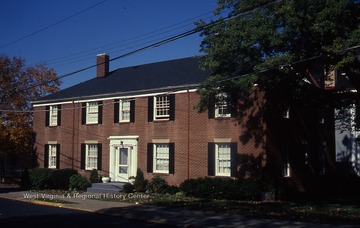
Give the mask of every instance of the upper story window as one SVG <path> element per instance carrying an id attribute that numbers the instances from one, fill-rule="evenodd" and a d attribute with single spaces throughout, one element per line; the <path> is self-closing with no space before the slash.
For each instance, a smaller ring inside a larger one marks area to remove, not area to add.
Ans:
<path id="1" fill-rule="evenodd" d="M 121 100 L 114 100 L 114 123 L 124 123 L 135 122 L 135 99 L 125 99 Z"/>
<path id="2" fill-rule="evenodd" d="M 217 100 L 217 103 L 213 104 L 211 104 L 208 108 L 208 117 L 211 118 L 228 118 L 233 116 L 234 114 L 230 104 L 229 103 L 227 99 L 227 95 L 225 93 L 221 93 L 216 96 Z"/>
<path id="3" fill-rule="evenodd" d="M 46 126 L 60 126 L 61 124 L 61 105 L 51 105 L 46 107 Z"/>
<path id="4" fill-rule="evenodd" d="M 82 103 L 82 124 L 101 124 L 102 122 L 102 103 L 101 101 L 99 102 L 88 102 Z"/>
<path id="5" fill-rule="evenodd" d="M 153 97 L 149 97 L 149 103 L 148 101 L 149 107 L 149 122 L 159 120 L 174 120 L 175 118 L 175 94 L 170 94 L 172 95 L 162 95 Z"/>
<path id="6" fill-rule="evenodd" d="M 99 112 L 98 103 L 96 102 L 88 102 L 87 105 L 86 109 L 87 109 L 86 123 L 90 123 L 88 124 L 94 123 L 98 123 L 98 110 Z"/>
<path id="7" fill-rule="evenodd" d="M 170 100 L 169 96 L 158 96 L 154 97 L 154 120 L 160 120 L 164 119 L 168 120 L 169 119 L 170 107 Z"/>

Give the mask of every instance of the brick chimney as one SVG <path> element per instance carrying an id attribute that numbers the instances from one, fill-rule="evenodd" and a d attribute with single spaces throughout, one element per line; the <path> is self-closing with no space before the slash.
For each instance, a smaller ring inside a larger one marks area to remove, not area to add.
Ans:
<path id="1" fill-rule="evenodd" d="M 109 72 L 109 55 L 105 54 L 98 54 L 97 57 L 97 72 L 96 74 L 97 78 L 102 78 L 106 76 Z"/>

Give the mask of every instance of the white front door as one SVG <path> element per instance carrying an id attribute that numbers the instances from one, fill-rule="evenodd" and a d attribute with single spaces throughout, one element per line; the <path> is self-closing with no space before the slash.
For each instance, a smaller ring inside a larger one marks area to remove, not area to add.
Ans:
<path id="1" fill-rule="evenodd" d="M 110 144 L 110 156 L 109 169 L 111 181 L 122 182 L 128 182 L 132 179 L 129 180 L 130 177 L 135 177 L 137 169 L 137 156 L 138 140 L 138 136 L 109 136 Z"/>
<path id="2" fill-rule="evenodd" d="M 130 147 L 118 147 L 116 150 L 116 155 L 117 167 L 116 171 L 117 179 L 124 181 L 128 181 L 129 177 L 129 172 L 131 169 L 131 165 L 130 161 L 131 161 L 130 157 L 131 155 L 131 151 Z"/>

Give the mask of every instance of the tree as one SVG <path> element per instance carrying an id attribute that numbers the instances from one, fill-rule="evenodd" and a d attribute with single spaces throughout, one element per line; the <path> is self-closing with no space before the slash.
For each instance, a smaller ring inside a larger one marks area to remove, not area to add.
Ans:
<path id="1" fill-rule="evenodd" d="M 258 84 L 264 90 L 278 93 L 282 97 L 287 97 L 291 99 L 299 99 L 307 93 L 308 87 L 303 79 L 309 77 L 309 70 L 313 69 L 316 62 L 329 67 L 351 69 L 348 74 L 353 80 L 359 78 L 358 62 L 357 57 L 359 52 L 360 36 L 360 2 L 356 0 L 288 0 L 271 1 L 267 0 L 218 0 L 217 15 L 224 10 L 231 9 L 229 17 L 221 19 L 223 23 L 217 23 L 213 26 L 208 26 L 202 31 L 203 40 L 201 44 L 201 51 L 205 53 L 206 58 L 201 67 L 210 69 L 213 73 L 203 85 L 199 92 L 201 99 L 199 105 L 199 110 L 204 111 L 208 105 L 216 100 L 215 94 L 222 92 L 238 97 L 249 92 L 254 83 Z M 200 21 L 198 26 L 203 26 L 206 22 Z"/>
<path id="2" fill-rule="evenodd" d="M 10 58 L 10 57 L 3 55 L 0 58 L 0 116 L 1 120 L 0 131 L 0 158 L 2 158 L 2 164 L 4 167 L 4 162 L 11 156 L 18 154 L 31 152 L 33 148 L 34 138 L 34 134 L 32 130 L 32 117 L 30 101 L 35 100 L 50 93 L 57 92 L 61 83 L 58 79 L 54 69 L 48 69 L 45 65 L 41 64 L 33 66 L 26 67 L 24 59 L 17 57 Z M 4 158 L 6 154 L 8 158 Z"/>

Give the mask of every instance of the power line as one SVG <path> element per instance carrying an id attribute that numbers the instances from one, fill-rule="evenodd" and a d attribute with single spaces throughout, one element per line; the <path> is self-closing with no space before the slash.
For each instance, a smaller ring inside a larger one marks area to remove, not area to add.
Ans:
<path id="1" fill-rule="evenodd" d="M 147 50 L 157 47 L 194 34 L 199 32 L 205 29 L 224 23 L 228 21 L 254 12 L 260 9 L 265 8 L 278 3 L 282 2 L 284 0 L 276 0 L 278 1 L 271 2 L 266 4 L 244 12 L 240 12 L 234 15 L 230 15 L 222 19 L 216 20 L 196 28 L 183 32 L 179 34 L 160 41 L 135 50 L 116 57 L 109 60 L 109 62 L 122 58 Z M 53 79 L 48 81 L 33 85 L 30 86 L 26 88 L 24 88 L 24 90 L 31 89 L 35 87 L 40 86 L 47 83 L 53 82 L 60 79 L 85 71 L 95 67 L 99 65 L 100 64 L 95 64 L 72 72 L 71 72 L 58 77 L 57 79 Z"/>
<path id="2" fill-rule="evenodd" d="M 100 2 L 87 8 L 76 13 L 61 20 L 57 22 L 45 27 L 41 29 L 31 33 L 16 40 L 1 46 L 0 45 L 0 49 L 6 47 L 23 40 L 27 38 L 35 35 L 41 32 L 57 25 L 68 20 L 81 14 L 104 3 L 108 0 L 104 0 Z"/>

